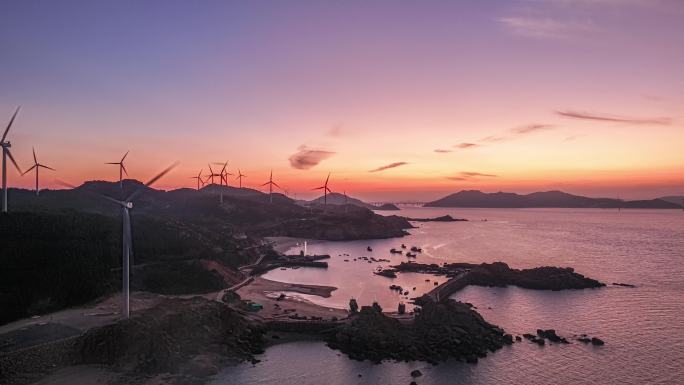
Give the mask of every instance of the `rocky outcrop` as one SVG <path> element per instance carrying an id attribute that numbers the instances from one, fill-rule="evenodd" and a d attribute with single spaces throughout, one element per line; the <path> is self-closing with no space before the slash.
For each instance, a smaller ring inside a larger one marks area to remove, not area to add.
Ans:
<path id="1" fill-rule="evenodd" d="M 455 218 L 454 218 L 449 215 L 443 215 L 445 216 L 441 216 L 432 218 L 406 218 L 410 221 L 421 222 L 449 222 L 468 221 L 467 219 Z"/>
<path id="2" fill-rule="evenodd" d="M 110 365 L 136 373 L 154 373 L 163 372 L 180 373 L 189 368 L 183 367 L 199 355 L 221 357 L 221 359 L 242 361 L 254 359 L 253 355 L 262 352 L 262 326 L 247 320 L 234 310 L 221 303 L 200 298 L 186 299 L 169 299 L 157 306 L 114 324 L 90 330 L 80 339 L 78 350 L 83 363 L 93 363 Z"/>
<path id="3" fill-rule="evenodd" d="M 395 360 L 420 360 L 435 363 L 453 358 L 468 362 L 477 362 L 478 358 L 486 356 L 487 352 L 499 349 L 511 339 L 504 337 L 504 332 L 499 328 L 488 323 L 467 305 L 453 300 L 447 300 L 439 303 L 428 300 L 422 303 L 422 307 L 411 324 L 406 324 L 385 315 L 373 308 L 366 306 L 347 323 L 341 326 L 328 338 L 328 345 L 345 353 L 354 359 L 362 360 L 367 359 L 377 363 L 386 359 Z"/>
<path id="4" fill-rule="evenodd" d="M 524 288 L 539 290 L 556 290 L 579 289 L 603 287 L 605 284 L 577 273 L 572 268 L 548 267 L 548 266 L 522 270 L 512 269 L 506 264 L 502 262 L 497 262 L 489 264 L 484 263 L 473 269 L 469 272 L 468 277 L 469 283 L 474 285 L 491 286 L 502 286 L 513 285 Z"/>

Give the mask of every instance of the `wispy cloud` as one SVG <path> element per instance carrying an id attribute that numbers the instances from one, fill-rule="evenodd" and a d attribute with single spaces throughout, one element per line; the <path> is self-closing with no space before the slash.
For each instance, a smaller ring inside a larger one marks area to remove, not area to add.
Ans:
<path id="1" fill-rule="evenodd" d="M 497 177 L 497 175 L 484 173 L 476 172 L 461 172 L 460 175 L 467 177 Z"/>
<path id="2" fill-rule="evenodd" d="M 511 129 L 512 132 L 518 134 L 525 134 L 543 130 L 549 130 L 555 128 L 555 126 L 547 124 L 529 124 L 529 125 L 518 127 Z"/>
<path id="3" fill-rule="evenodd" d="M 507 136 L 503 136 L 493 135 L 481 139 L 478 141 L 488 143 L 494 143 L 506 141 L 511 139 L 511 137 Z"/>
<path id="4" fill-rule="evenodd" d="M 508 30 L 512 33 L 517 35 L 536 38 L 566 39 L 592 30 L 593 28 L 590 24 L 572 21 L 560 20 L 549 17 L 512 16 L 499 18 L 498 21 Z"/>
<path id="5" fill-rule="evenodd" d="M 464 171 L 459 173 L 455 176 L 449 176 L 445 178 L 454 181 L 477 181 L 481 177 L 488 177 L 486 178 L 498 177 L 497 175 L 485 173 L 477 172 L 472 172 Z"/>
<path id="6" fill-rule="evenodd" d="M 641 125 L 670 125 L 672 122 L 672 118 L 668 117 L 642 118 L 636 118 L 619 116 L 597 113 L 583 112 L 564 110 L 566 111 L 556 111 L 556 114 L 563 117 L 576 119 L 597 121 Z"/>
<path id="7" fill-rule="evenodd" d="M 402 166 L 407 164 L 409 163 L 405 162 L 401 161 L 403 162 L 396 162 L 383 166 L 379 167 L 375 169 L 369 170 L 369 172 L 377 172 Z"/>
<path id="8" fill-rule="evenodd" d="M 460 149 L 466 149 L 480 146 L 479 144 L 463 142 L 459 144 L 453 146 Z"/>
<path id="9" fill-rule="evenodd" d="M 452 151 L 453 150 L 439 149 L 435 149 L 434 152 L 439 153 L 451 153 Z"/>
<path id="10" fill-rule="evenodd" d="M 311 168 L 317 165 L 322 161 L 326 159 L 335 154 L 335 152 L 323 150 L 315 149 L 311 149 L 303 145 L 298 148 L 298 152 L 290 156 L 289 159 L 291 166 L 296 169 L 306 170 Z"/>

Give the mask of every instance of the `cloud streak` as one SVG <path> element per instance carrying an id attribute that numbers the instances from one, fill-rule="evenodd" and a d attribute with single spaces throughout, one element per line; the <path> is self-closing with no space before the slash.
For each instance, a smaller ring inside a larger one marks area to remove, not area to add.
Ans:
<path id="1" fill-rule="evenodd" d="M 555 128 L 553 125 L 545 124 L 531 124 L 529 125 L 523 126 L 511 129 L 512 132 L 518 134 L 526 134 L 538 131 L 547 130 L 549 130 Z"/>
<path id="2" fill-rule="evenodd" d="M 585 33 L 594 29 L 588 24 L 571 21 L 563 21 L 548 17 L 511 16 L 499 18 L 497 21 L 513 34 L 527 37 L 549 39 L 564 39 L 569 38 L 578 34 Z"/>
<path id="3" fill-rule="evenodd" d="M 435 149 L 434 152 L 439 153 L 449 153 L 453 152 L 451 150 L 441 149 Z"/>
<path id="4" fill-rule="evenodd" d="M 636 125 L 670 125 L 672 122 L 672 118 L 667 117 L 645 118 L 633 118 L 597 113 L 583 112 L 566 110 L 564 111 L 556 111 L 557 115 L 568 118 L 584 120 L 600 121 L 604 122 L 621 123 Z"/>
<path id="5" fill-rule="evenodd" d="M 479 144 L 463 142 L 454 146 L 455 148 L 464 149 L 472 148 L 480 146 Z"/>
<path id="6" fill-rule="evenodd" d="M 306 170 L 310 169 L 319 164 L 319 163 L 335 154 L 335 152 L 323 150 L 314 149 L 310 149 L 303 145 L 298 148 L 298 152 L 294 154 L 289 157 L 290 164 L 293 168 L 302 170 Z"/>
<path id="7" fill-rule="evenodd" d="M 406 165 L 409 163 L 401 161 L 403 162 L 396 162 L 383 166 L 379 167 L 375 169 L 369 170 L 369 172 L 378 172 Z"/>
<path id="8" fill-rule="evenodd" d="M 493 178 L 498 177 L 497 175 L 485 173 L 478 172 L 462 171 L 458 175 L 454 176 L 449 176 L 445 178 L 454 181 L 477 181 L 479 176 L 480 177 Z"/>

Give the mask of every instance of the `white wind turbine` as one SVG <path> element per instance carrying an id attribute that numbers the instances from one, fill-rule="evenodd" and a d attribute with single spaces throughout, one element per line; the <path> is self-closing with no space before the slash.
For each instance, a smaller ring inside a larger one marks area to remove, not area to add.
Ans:
<path id="1" fill-rule="evenodd" d="M 11 146 L 11 142 L 6 139 L 8 133 L 21 107 L 18 107 L 12 117 L 10 121 L 3 134 L 0 144 L 2 147 L 2 187 L 3 193 L 2 208 L 2 212 L 7 212 L 7 179 L 6 160 L 8 156 L 9 158 L 19 173 L 23 173 L 9 150 Z"/>
<path id="2" fill-rule="evenodd" d="M 57 171 L 56 170 L 48 166 L 38 163 L 37 158 L 35 153 L 35 149 L 32 148 L 33 152 L 33 155 L 34 163 L 31 168 L 27 169 L 26 171 L 22 173 L 22 176 L 34 169 L 35 169 L 35 176 L 36 196 L 40 195 L 39 194 L 39 169 L 42 168 L 48 169 L 53 171 Z"/>
<path id="3" fill-rule="evenodd" d="M 327 177 L 323 186 L 312 189 L 313 190 L 321 190 L 321 188 L 324 192 L 324 207 L 327 207 L 327 194 L 332 192 L 328 187 L 329 177 L 330 179 L 330 172 Z"/>
<path id="4" fill-rule="evenodd" d="M 123 174 L 125 173 L 126 176 L 128 176 L 127 170 L 126 170 L 124 165 L 124 161 L 127 156 L 129 152 L 130 151 L 127 151 L 119 162 L 109 162 L 104 164 L 115 165 L 119 165 L 119 178 L 120 186 L 123 190 Z"/>
<path id="5" fill-rule="evenodd" d="M 144 186 L 139 188 L 122 201 L 103 194 L 95 193 L 103 198 L 108 200 L 121 206 L 122 210 L 123 227 L 122 236 L 123 240 L 122 257 L 122 316 L 129 319 L 130 311 L 130 258 L 132 251 L 132 239 L 130 211 L 133 207 L 133 200 L 148 187 L 149 187 L 179 164 L 176 162 L 148 181 Z M 75 186 L 62 182 L 61 183 L 69 187 L 75 188 Z"/>
<path id="6" fill-rule="evenodd" d="M 189 177 L 192 179 L 196 179 L 197 181 L 197 190 L 200 190 L 201 185 L 203 186 L 205 183 L 203 179 L 202 178 L 202 171 L 204 170 L 200 170 L 197 176 Z"/>
<path id="7" fill-rule="evenodd" d="M 277 188 L 281 188 L 277 183 L 273 181 L 273 176 L 272 169 L 270 173 L 269 181 L 261 185 L 262 186 L 269 185 L 269 202 L 272 203 L 272 196 L 273 186 L 276 186 Z"/>
<path id="8" fill-rule="evenodd" d="M 239 180 L 239 188 L 242 188 L 242 178 L 247 176 L 243 174 L 242 174 L 239 168 L 238 170 L 238 174 L 236 178 L 235 179 Z"/>

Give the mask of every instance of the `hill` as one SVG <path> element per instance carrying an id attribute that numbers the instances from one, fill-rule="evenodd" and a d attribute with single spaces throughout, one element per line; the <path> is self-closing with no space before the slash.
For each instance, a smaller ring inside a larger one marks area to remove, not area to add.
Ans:
<path id="1" fill-rule="evenodd" d="M 347 204 L 365 208 L 372 210 L 376 209 L 376 207 L 370 204 L 366 203 L 359 199 L 343 195 L 345 194 L 335 193 L 334 192 L 327 195 L 327 204 L 338 205 L 343 205 Z M 307 202 L 305 204 L 323 205 L 325 200 L 323 195 L 317 198 Z"/>
<path id="2" fill-rule="evenodd" d="M 464 190 L 425 204 L 424 207 L 468 207 L 491 208 L 580 208 L 643 208 L 676 209 L 682 206 L 661 199 L 629 201 L 607 198 L 592 198 L 570 194 L 559 191 L 537 192 L 525 195 L 504 192 L 486 193 L 476 190 Z"/>
<path id="3" fill-rule="evenodd" d="M 684 196 L 680 196 L 667 196 L 659 198 L 660 199 L 671 203 L 676 204 L 680 206 L 684 205 Z"/>

